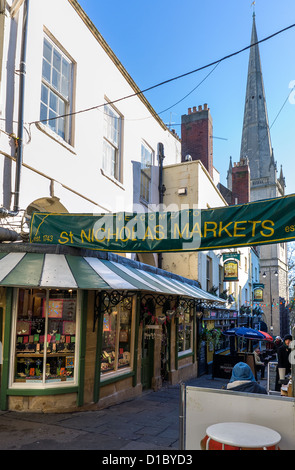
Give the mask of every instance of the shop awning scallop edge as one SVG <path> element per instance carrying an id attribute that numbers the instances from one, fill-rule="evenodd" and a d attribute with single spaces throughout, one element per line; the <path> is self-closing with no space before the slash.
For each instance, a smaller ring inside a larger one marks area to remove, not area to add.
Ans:
<path id="1" fill-rule="evenodd" d="M 112 290 L 137 291 L 189 297 L 209 302 L 224 304 L 225 300 L 219 298 L 201 289 L 189 280 L 163 270 L 150 270 L 147 265 L 127 261 L 121 262 L 96 258 L 88 256 L 76 256 L 69 254 L 62 254 L 15 252 L 5 253 L 1 252 L 0 257 L 0 286 L 28 288 L 52 288 L 98 290 Z"/>

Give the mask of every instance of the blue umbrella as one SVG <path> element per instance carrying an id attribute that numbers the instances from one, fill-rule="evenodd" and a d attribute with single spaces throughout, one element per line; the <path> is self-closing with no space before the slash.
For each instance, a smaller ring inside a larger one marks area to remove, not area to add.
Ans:
<path id="1" fill-rule="evenodd" d="M 222 334 L 229 336 L 235 336 L 244 337 L 245 339 L 249 339 L 256 340 L 254 339 L 261 340 L 265 339 L 264 335 L 257 330 L 251 328 L 245 327 L 234 327 L 236 328 L 232 328 L 222 332 L 224 333 Z"/>
<path id="2" fill-rule="evenodd" d="M 265 339 L 264 335 L 257 330 L 251 328 L 243 327 L 238 327 L 240 328 L 236 328 L 235 335 L 238 336 L 243 337 L 246 339 L 259 340 L 263 340 Z"/>

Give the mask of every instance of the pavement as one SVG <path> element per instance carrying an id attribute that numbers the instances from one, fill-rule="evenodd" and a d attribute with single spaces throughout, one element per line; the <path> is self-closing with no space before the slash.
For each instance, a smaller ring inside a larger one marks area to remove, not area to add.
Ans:
<path id="1" fill-rule="evenodd" d="M 170 451 L 177 452 L 179 448 L 179 421 L 180 385 L 167 385 L 156 391 L 146 391 L 140 396 L 102 410 L 51 414 L 4 411 L 0 412 L 0 450 L 82 450 L 137 451 Z M 225 388 L 229 380 L 216 378 L 212 379 L 212 375 L 205 375 L 188 381 L 184 385 L 220 389 Z M 261 385 L 266 386 L 266 380 L 261 380 Z"/>

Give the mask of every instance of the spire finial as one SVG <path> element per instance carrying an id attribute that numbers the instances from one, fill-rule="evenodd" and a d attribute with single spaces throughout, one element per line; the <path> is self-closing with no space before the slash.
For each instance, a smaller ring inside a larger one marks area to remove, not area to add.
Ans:
<path id="1" fill-rule="evenodd" d="M 254 19 L 256 15 L 255 14 L 255 1 L 252 1 L 251 6 L 252 8 L 253 6 L 253 17 Z"/>

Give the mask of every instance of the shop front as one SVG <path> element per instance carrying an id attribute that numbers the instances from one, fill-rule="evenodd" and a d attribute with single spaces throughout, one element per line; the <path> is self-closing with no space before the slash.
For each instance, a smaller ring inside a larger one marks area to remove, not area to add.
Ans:
<path id="1" fill-rule="evenodd" d="M 216 356 L 227 356 L 230 352 L 232 347 L 230 337 L 222 334 L 222 332 L 227 330 L 230 328 L 238 326 L 238 311 L 231 309 L 227 309 L 220 305 L 215 305 L 215 308 L 204 308 L 199 323 L 198 333 L 199 335 L 199 375 L 210 372 L 212 372 L 213 363 L 216 359 Z"/>
<path id="2" fill-rule="evenodd" d="M 99 258 L 97 252 L 85 252 L 58 247 L 58 251 L 22 244 L 11 244 L 0 247 L 0 295 L 2 358 L 0 399 L 1 410 L 32 411 L 47 412 L 82 409 L 99 409 L 140 394 L 144 389 L 161 387 L 164 381 L 176 383 L 183 379 L 197 375 L 196 310 L 201 305 L 212 305 L 216 298 L 201 290 L 197 283 L 172 274 L 116 255 L 106 254 Z"/>

